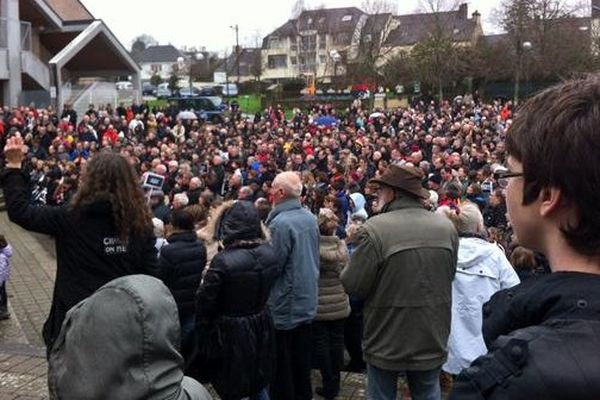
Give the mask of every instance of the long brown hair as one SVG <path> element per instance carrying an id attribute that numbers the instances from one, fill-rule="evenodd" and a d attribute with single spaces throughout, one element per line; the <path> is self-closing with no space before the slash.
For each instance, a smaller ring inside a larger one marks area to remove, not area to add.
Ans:
<path id="1" fill-rule="evenodd" d="M 84 207 L 98 202 L 105 201 L 111 205 L 114 224 L 121 240 L 125 242 L 137 235 L 149 235 L 152 231 L 152 221 L 149 209 L 145 201 L 144 195 L 137 174 L 127 158 L 117 153 L 103 152 L 94 156 L 87 165 L 82 177 L 81 185 L 74 197 L 72 203 L 73 209 L 77 211 Z"/>

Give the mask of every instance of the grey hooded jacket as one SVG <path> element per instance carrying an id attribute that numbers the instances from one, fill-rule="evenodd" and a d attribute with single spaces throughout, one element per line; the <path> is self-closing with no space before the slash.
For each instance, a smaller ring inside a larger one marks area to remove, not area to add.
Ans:
<path id="1" fill-rule="evenodd" d="M 50 354 L 49 367 L 49 388 L 52 399 L 93 400 L 97 399 L 126 400 L 144 399 L 149 400 L 210 400 L 211 396 L 201 384 L 183 374 L 183 359 L 179 352 L 180 328 L 176 304 L 168 289 L 158 279 L 144 275 L 132 275 L 113 280 L 102 287 L 91 296 L 75 306 L 68 312 L 59 335 Z"/>

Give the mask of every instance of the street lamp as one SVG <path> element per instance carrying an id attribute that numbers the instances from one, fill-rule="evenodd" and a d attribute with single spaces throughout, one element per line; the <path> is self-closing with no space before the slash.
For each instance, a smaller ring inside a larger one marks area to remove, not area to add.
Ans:
<path id="1" fill-rule="evenodd" d="M 334 72 L 334 76 L 333 74 L 334 81 L 336 80 L 337 76 L 337 64 L 340 60 L 341 62 L 341 56 L 337 50 L 334 49 L 329 52 L 329 55 L 332 60 L 333 60 Z"/>
<path id="2" fill-rule="evenodd" d="M 236 38 L 236 55 L 237 77 L 236 82 L 237 80 L 237 85 L 239 88 L 240 78 L 240 64 L 239 33 L 239 26 L 236 24 L 229 27 L 234 30 L 235 30 Z"/>
<path id="3" fill-rule="evenodd" d="M 191 57 L 189 59 L 188 73 L 189 81 L 189 95 L 192 96 L 193 94 L 192 71 L 192 67 L 194 63 L 194 61 L 199 61 L 204 59 L 204 54 L 199 52 L 200 53 L 196 53 Z M 177 58 L 177 63 L 179 70 L 183 70 L 185 66 L 185 58 L 181 56 Z"/>
<path id="4" fill-rule="evenodd" d="M 518 43 L 517 53 L 518 59 L 517 72 L 515 81 L 514 92 L 514 102 L 516 106 L 519 100 L 520 86 L 521 75 L 523 72 L 523 55 L 524 51 L 529 51 L 533 47 L 531 41 L 524 41 Z"/>

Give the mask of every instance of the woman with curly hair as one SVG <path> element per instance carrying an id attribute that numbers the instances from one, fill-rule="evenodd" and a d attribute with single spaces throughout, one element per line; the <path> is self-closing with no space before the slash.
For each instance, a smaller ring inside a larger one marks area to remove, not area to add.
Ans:
<path id="1" fill-rule="evenodd" d="M 6 167 L 0 178 L 0 183 L 4 190 L 8 214 L 11 221 L 28 230 L 53 236 L 56 242 L 57 268 L 55 286 L 50 314 L 44 326 L 43 333 L 48 353 L 58 335 L 66 313 L 72 307 L 111 280 L 122 276 L 134 274 L 156 274 L 157 260 L 151 216 L 137 175 L 127 158 L 115 153 L 100 153 L 94 156 L 86 166 L 78 190 L 74 195 L 71 202 L 61 207 L 31 205 L 28 178 L 22 169 L 25 148 L 21 137 L 16 136 L 8 139 L 4 151 Z"/>

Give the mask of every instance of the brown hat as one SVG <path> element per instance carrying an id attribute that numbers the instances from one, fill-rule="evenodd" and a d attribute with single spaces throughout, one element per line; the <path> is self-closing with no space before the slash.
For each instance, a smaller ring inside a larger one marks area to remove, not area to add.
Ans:
<path id="1" fill-rule="evenodd" d="M 422 170 L 418 168 L 410 166 L 404 166 L 390 165 L 380 178 L 373 179 L 369 181 L 369 184 L 380 184 L 405 191 L 414 195 L 422 199 L 429 199 L 430 195 L 428 191 L 422 186 L 423 174 Z"/>

